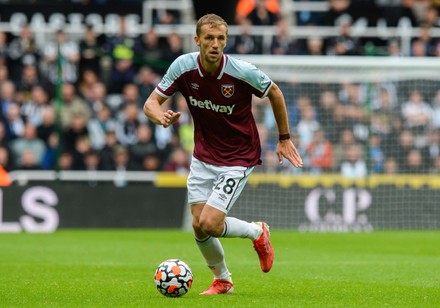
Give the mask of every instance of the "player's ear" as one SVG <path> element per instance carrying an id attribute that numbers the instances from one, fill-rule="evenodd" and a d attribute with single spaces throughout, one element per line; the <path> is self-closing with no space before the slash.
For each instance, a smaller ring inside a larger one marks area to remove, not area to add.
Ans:
<path id="1" fill-rule="evenodd" d="M 200 40 L 198 36 L 194 36 L 194 41 L 198 47 L 199 45 L 200 47 Z"/>

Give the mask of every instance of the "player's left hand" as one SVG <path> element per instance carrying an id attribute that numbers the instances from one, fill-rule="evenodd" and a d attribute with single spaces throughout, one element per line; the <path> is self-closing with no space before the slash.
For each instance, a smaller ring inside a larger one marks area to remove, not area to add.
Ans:
<path id="1" fill-rule="evenodd" d="M 280 166 L 283 162 L 283 157 L 284 157 L 288 160 L 289 160 L 292 165 L 297 168 L 302 168 L 303 164 L 302 160 L 296 148 L 293 143 L 290 139 L 286 140 L 283 140 L 278 142 L 276 153 L 277 153 Z"/>

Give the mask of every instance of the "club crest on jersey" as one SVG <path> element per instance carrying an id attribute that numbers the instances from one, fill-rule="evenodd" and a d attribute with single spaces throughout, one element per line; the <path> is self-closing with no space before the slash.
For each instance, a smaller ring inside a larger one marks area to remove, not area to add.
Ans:
<path id="1" fill-rule="evenodd" d="M 235 89 L 234 85 L 228 84 L 223 84 L 221 87 L 223 96 L 227 98 L 230 98 L 234 93 L 234 89 Z"/>

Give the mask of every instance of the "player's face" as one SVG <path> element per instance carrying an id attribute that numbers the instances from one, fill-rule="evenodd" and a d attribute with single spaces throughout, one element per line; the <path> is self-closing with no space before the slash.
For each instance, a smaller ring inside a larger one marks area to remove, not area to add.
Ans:
<path id="1" fill-rule="evenodd" d="M 206 69 L 210 67 L 215 66 L 220 64 L 224 48 L 225 48 L 227 40 L 227 31 L 226 27 L 222 25 L 217 27 L 213 27 L 209 24 L 201 26 L 201 32 L 200 36 L 196 36 L 195 39 L 196 44 L 199 46 L 202 64 L 209 67 L 204 67 Z"/>

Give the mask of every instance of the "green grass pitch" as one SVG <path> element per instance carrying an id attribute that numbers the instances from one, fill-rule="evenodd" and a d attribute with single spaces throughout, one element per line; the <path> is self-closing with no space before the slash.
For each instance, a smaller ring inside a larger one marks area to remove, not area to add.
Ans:
<path id="1" fill-rule="evenodd" d="M 357 233 L 303 233 L 274 230 L 272 236 L 276 257 L 271 273 L 262 273 L 250 239 L 222 239 L 228 264 L 235 284 L 235 293 L 226 295 L 214 296 L 202 296 L 198 295 L 212 282 L 212 277 L 196 247 L 191 233 L 175 230 L 64 230 L 51 234 L 0 234 L 0 307 L 440 307 L 440 231 L 416 231 Z M 168 258 L 180 258 L 189 264 L 194 274 L 194 284 L 189 293 L 180 298 L 166 298 L 157 291 L 153 281 L 154 272 L 157 265 Z"/>

